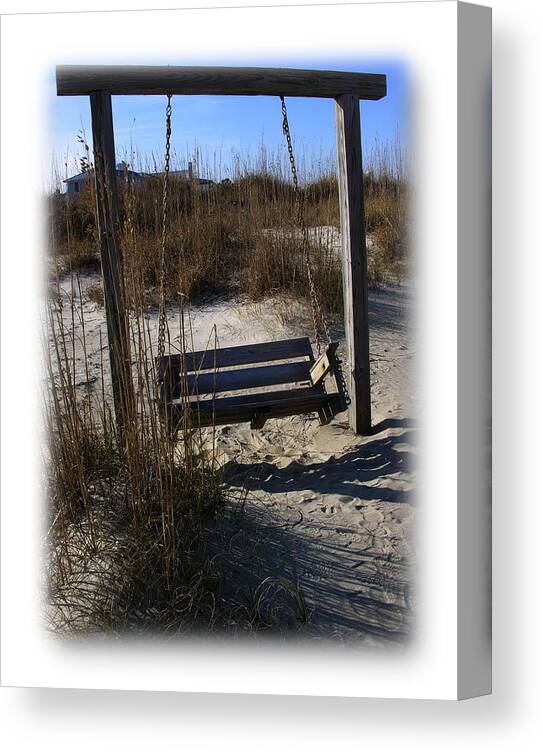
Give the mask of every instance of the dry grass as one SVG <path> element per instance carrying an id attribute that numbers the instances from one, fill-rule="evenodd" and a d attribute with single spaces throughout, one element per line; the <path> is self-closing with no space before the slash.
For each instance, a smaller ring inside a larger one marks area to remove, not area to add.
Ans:
<path id="1" fill-rule="evenodd" d="M 205 451 L 201 432 L 184 430 L 175 445 L 165 430 L 157 406 L 157 388 L 146 311 L 158 302 L 160 230 L 160 179 L 150 177 L 140 187 L 126 183 L 121 190 L 121 235 L 131 326 L 134 389 L 129 422 L 121 439 L 113 421 L 107 359 L 101 363 L 98 389 L 86 393 L 77 387 L 76 360 L 82 356 L 90 384 L 83 312 L 74 302 L 82 297 L 77 272 L 99 269 L 93 187 L 72 200 L 53 194 L 49 200 L 49 244 L 56 281 L 71 271 L 73 289 L 69 304 L 60 295 L 50 297 L 46 330 L 46 367 L 49 385 L 44 402 L 50 441 L 46 468 L 50 502 L 47 541 L 48 625 L 58 633 L 152 631 L 170 634 L 197 628 L 248 631 L 277 628 L 278 599 L 287 599 L 296 626 L 309 618 L 295 584 L 273 577 L 248 587 L 243 600 L 228 597 L 220 557 L 208 549 L 208 532 L 218 525 L 225 509 L 243 514 L 244 498 L 233 498 L 221 478 L 214 455 Z M 166 287 L 169 300 L 179 302 L 181 293 L 195 303 L 208 296 L 242 294 L 256 300 L 275 291 L 307 296 L 307 282 L 295 220 L 293 190 L 280 168 L 273 174 L 248 168 L 241 177 L 203 190 L 172 179 L 168 219 Z M 366 176 L 367 224 L 375 243 L 369 265 L 375 280 L 402 263 L 406 253 L 406 179 L 384 162 Z M 341 270 L 337 251 L 324 235 L 311 242 L 317 288 L 328 310 L 341 311 Z M 336 179 L 324 176 L 303 184 L 308 226 L 338 227 Z M 102 286 L 94 285 L 86 290 L 87 300 L 102 305 Z M 82 353 L 76 354 L 76 339 L 82 342 Z"/>
<path id="2" fill-rule="evenodd" d="M 232 181 L 215 183 L 205 191 L 176 178 L 171 180 L 167 221 L 168 227 L 166 285 L 168 298 L 175 303 L 181 293 L 195 303 L 212 296 L 246 295 L 256 300 L 276 290 L 302 295 L 308 294 L 294 207 L 294 193 L 286 167 L 279 158 L 266 160 L 274 167 L 263 169 L 240 157 L 245 171 Z M 365 176 L 366 222 L 371 248 L 369 262 L 370 283 L 379 283 L 391 275 L 400 276 L 405 265 L 408 241 L 408 187 L 400 149 L 391 154 L 384 148 L 376 147 Z M 134 308 L 141 299 L 149 305 L 156 305 L 159 271 L 161 179 L 157 177 L 148 177 L 141 186 L 126 181 L 121 187 L 122 243 L 127 274 L 135 281 L 129 302 Z M 50 249 L 62 272 L 91 268 L 97 264 L 93 190 L 89 190 L 69 200 L 54 195 L 50 203 Z M 324 235 L 320 237 L 314 234 L 311 241 L 316 283 L 325 306 L 336 314 L 342 310 L 340 256 Z M 337 182 L 333 174 L 304 182 L 303 188 L 307 225 L 311 227 L 339 227 Z M 315 174 L 329 170 L 328 161 L 312 165 Z"/>
<path id="3" fill-rule="evenodd" d="M 92 383 L 86 348 L 86 324 L 81 305 L 81 284 L 72 275 L 72 295 L 52 297 L 48 304 L 47 346 L 44 350 L 49 387 L 44 396 L 46 421 L 50 440 L 46 469 L 49 501 L 46 562 L 48 583 L 46 612 L 49 628 L 60 634 L 103 632 L 117 633 L 136 632 L 180 633 L 196 629 L 242 632 L 278 628 L 272 614 L 277 611 L 278 599 L 291 602 L 296 589 L 292 582 L 281 586 L 282 595 L 267 582 L 256 582 L 240 594 L 225 596 L 224 557 L 209 549 L 209 537 L 227 506 L 230 516 L 243 513 L 245 494 L 234 495 L 223 483 L 213 451 L 205 451 L 203 432 L 184 429 L 174 442 L 161 420 L 148 325 L 141 309 L 132 317 L 131 337 L 134 359 L 132 412 L 121 438 L 116 429 L 109 390 L 107 349 L 103 347 L 98 388 L 87 392 L 80 390 L 82 374 L 75 369 L 81 355 L 85 370 L 83 383 Z M 300 594 L 293 601 L 298 625 L 306 618 Z"/>

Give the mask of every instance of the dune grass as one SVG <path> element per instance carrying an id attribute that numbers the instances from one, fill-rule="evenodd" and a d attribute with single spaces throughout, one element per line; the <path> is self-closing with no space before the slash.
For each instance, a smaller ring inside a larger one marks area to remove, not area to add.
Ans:
<path id="1" fill-rule="evenodd" d="M 244 169 L 231 180 L 218 181 L 204 189 L 174 177 L 170 180 L 170 197 L 167 216 L 167 295 L 174 303 L 182 293 L 194 303 L 211 296 L 243 295 L 253 299 L 264 297 L 275 291 L 307 296 L 307 281 L 300 246 L 300 232 L 296 225 L 294 192 L 286 166 L 279 155 L 267 155 L 264 165 L 247 157 L 237 156 Z M 364 179 L 366 225 L 369 241 L 369 270 L 370 284 L 400 278 L 405 267 L 408 241 L 408 186 L 401 149 L 394 150 L 377 145 L 369 157 Z M 137 306 L 139 300 L 156 305 L 159 269 L 161 177 L 150 175 L 141 185 L 120 180 L 120 198 L 122 222 L 122 241 L 126 270 L 137 282 L 130 305 Z M 49 202 L 49 248 L 62 272 L 91 269 L 98 264 L 93 184 L 90 189 L 68 200 L 56 193 Z M 337 181 L 330 169 L 331 159 L 321 159 L 320 163 L 312 163 L 310 177 L 302 183 L 306 220 L 308 227 L 339 228 L 339 215 Z M 336 234 L 312 233 L 311 241 L 316 283 L 325 306 L 334 314 L 342 311 L 341 267 Z M 141 157 L 129 168 L 144 171 L 154 164 L 154 159 Z"/>
<path id="2" fill-rule="evenodd" d="M 121 180 L 121 236 L 130 319 L 134 396 L 132 418 L 120 438 L 112 413 L 107 342 L 101 343 L 102 359 L 98 376 L 88 373 L 86 331 L 79 274 L 100 270 L 93 186 L 72 200 L 53 192 L 48 199 L 48 242 L 52 266 L 44 349 L 48 388 L 43 396 L 49 443 L 46 467 L 48 495 L 46 616 L 50 628 L 59 633 L 128 632 L 178 633 L 196 629 L 250 632 L 278 627 L 274 615 L 285 606 L 290 612 L 289 622 L 301 627 L 308 616 L 295 582 L 269 580 L 249 586 L 241 599 L 227 596 L 219 556 L 208 548 L 207 537 L 226 509 L 243 514 L 244 496 L 234 496 L 223 481 L 213 451 L 207 451 L 203 432 L 184 429 L 174 443 L 161 422 L 147 312 L 158 303 L 161 177 L 150 176 L 139 186 Z M 256 300 L 279 291 L 306 297 L 307 282 L 295 220 L 293 191 L 284 164 L 266 171 L 245 160 L 245 170 L 233 179 L 204 188 L 172 178 L 168 214 L 166 293 L 172 304 L 188 299 L 194 304 L 213 296 L 247 297 Z M 407 182 L 401 163 L 380 152 L 365 176 L 367 229 L 371 236 L 370 269 L 373 282 L 402 268 L 407 254 Z M 324 306 L 334 314 L 342 310 L 341 266 L 333 233 L 311 234 L 314 275 Z M 338 228 L 337 183 L 325 169 L 302 185 L 308 227 Z M 99 378 L 94 390 L 80 389 L 77 362 L 85 364 L 84 384 Z M 102 291 L 96 284 L 85 291 L 88 299 L 101 303 Z M 71 296 L 61 294 L 61 279 L 71 279 Z"/>

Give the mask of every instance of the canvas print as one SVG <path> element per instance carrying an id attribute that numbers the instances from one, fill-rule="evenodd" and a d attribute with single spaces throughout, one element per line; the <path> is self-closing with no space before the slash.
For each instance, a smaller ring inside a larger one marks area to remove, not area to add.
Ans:
<path id="1" fill-rule="evenodd" d="M 2 683 L 18 686 L 165 691 L 455 699 L 487 694 L 491 687 L 490 518 L 490 152 L 491 50 L 489 9 L 448 0 L 432 3 L 391 3 L 20 15 L 2 17 L 2 43 L 2 276 Z"/>
<path id="2" fill-rule="evenodd" d="M 50 72 L 56 86 L 50 98 L 51 178 L 46 193 L 47 303 L 43 338 L 47 377 L 43 397 L 50 453 L 46 464 L 48 529 L 45 571 L 44 621 L 59 638 L 96 634 L 170 636 L 196 635 L 332 641 L 382 649 L 408 646 L 416 624 L 415 536 L 417 387 L 413 367 L 416 351 L 411 323 L 415 300 L 410 232 L 408 70 L 397 60 L 357 60 L 343 67 L 278 68 L 103 65 L 59 65 Z"/>

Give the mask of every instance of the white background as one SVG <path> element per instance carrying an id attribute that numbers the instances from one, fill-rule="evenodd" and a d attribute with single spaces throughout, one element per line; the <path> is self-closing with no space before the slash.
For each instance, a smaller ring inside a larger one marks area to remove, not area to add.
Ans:
<path id="1" fill-rule="evenodd" d="M 8 750 L 37 745 L 42 749 L 150 749 L 166 744 L 191 750 L 226 749 L 342 749 L 346 747 L 384 749 L 487 749 L 536 748 L 540 729 L 536 715 L 541 706 L 541 565 L 539 533 L 543 521 L 538 476 L 542 442 L 537 430 L 541 415 L 541 332 L 536 326 L 541 320 L 541 241 L 539 235 L 542 196 L 540 187 L 542 126 L 539 77 L 541 70 L 541 10 L 537 2 L 495 0 L 494 5 L 494 581 L 494 696 L 458 704 L 445 702 L 241 696 L 188 695 L 64 690 L 1 690 L 1 732 Z M 22 9 L 23 3 L 2 3 L 3 12 Z M 114 7 L 137 7 L 139 3 L 117 0 Z M 35 10 L 50 10 L 53 4 L 35 4 Z M 53 7 L 75 9 L 73 3 Z"/>

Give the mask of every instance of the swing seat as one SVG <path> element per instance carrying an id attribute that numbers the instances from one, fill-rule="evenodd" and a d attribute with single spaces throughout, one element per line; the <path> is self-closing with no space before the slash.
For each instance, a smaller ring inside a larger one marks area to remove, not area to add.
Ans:
<path id="1" fill-rule="evenodd" d="M 288 340 L 254 344 L 159 357 L 156 361 L 160 390 L 160 402 L 163 417 L 173 433 L 184 425 L 192 427 L 250 422 L 252 428 L 262 428 L 269 418 L 278 418 L 300 414 L 318 413 L 321 425 L 329 423 L 336 414 L 346 409 L 347 401 L 336 355 L 337 343 L 331 343 L 320 357 L 315 361 L 309 337 Z M 335 383 L 335 390 L 327 393 L 324 380 L 328 374 Z M 236 394 L 229 396 L 224 395 L 232 392 Z"/>

